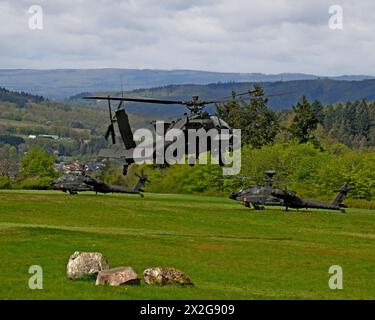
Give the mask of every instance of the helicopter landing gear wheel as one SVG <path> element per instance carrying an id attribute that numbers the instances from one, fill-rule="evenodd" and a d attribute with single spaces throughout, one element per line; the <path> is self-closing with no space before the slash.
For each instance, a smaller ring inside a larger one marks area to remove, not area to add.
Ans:
<path id="1" fill-rule="evenodd" d="M 125 177 L 127 174 L 129 165 L 128 164 L 124 164 L 123 167 L 122 175 L 123 174 Z"/>
<path id="2" fill-rule="evenodd" d="M 224 159 L 224 157 L 221 151 L 221 150 L 220 148 L 219 157 L 219 166 L 221 167 L 225 166 Z"/>
<path id="3" fill-rule="evenodd" d="M 194 167 L 196 163 L 196 162 L 198 159 L 198 157 L 192 156 L 190 156 L 188 160 L 188 163 L 190 167 Z"/>
<path id="4" fill-rule="evenodd" d="M 250 203 L 246 201 L 242 201 L 244 202 L 242 204 L 247 208 L 251 208 Z"/>
<path id="5" fill-rule="evenodd" d="M 253 204 L 255 210 L 263 210 L 266 208 L 264 206 L 256 204 Z"/>

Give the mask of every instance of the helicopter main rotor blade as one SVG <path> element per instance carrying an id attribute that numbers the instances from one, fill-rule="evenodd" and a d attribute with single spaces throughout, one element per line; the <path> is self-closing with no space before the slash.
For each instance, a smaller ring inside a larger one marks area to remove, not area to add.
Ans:
<path id="1" fill-rule="evenodd" d="M 272 97 L 288 95 L 292 95 L 299 94 L 296 92 L 286 92 L 282 93 L 277 93 L 268 95 L 258 96 L 251 96 L 250 99 L 266 99 Z M 249 95 L 249 92 L 245 93 L 236 94 L 235 96 L 242 96 Z"/>
<path id="2" fill-rule="evenodd" d="M 244 96 L 248 96 L 256 92 L 254 91 L 249 91 L 241 93 L 240 93 L 225 97 L 220 101 L 210 102 L 211 103 L 224 103 L 231 99 L 235 99 L 238 97 Z M 277 93 L 268 95 L 258 96 L 251 96 L 250 99 L 266 99 L 271 97 L 288 95 L 292 95 L 299 94 L 296 92 L 284 92 L 280 93 Z"/>
<path id="3" fill-rule="evenodd" d="M 112 97 L 96 96 L 93 96 L 89 97 L 83 97 L 83 99 L 92 100 L 102 100 L 106 99 L 107 100 L 126 102 L 126 101 L 131 102 L 139 102 L 143 103 L 160 104 L 166 104 L 171 105 L 176 104 L 190 106 L 204 106 L 209 104 L 222 103 L 226 102 L 228 100 L 207 101 L 196 101 L 186 100 L 188 101 L 168 100 L 157 99 L 147 98 L 132 98 Z"/>
<path id="4" fill-rule="evenodd" d="M 126 101 L 131 102 L 140 102 L 144 103 L 161 104 L 182 104 L 180 105 L 186 104 L 184 101 L 168 100 L 155 99 L 147 98 L 132 98 L 112 97 L 97 96 L 93 96 L 91 97 L 85 97 L 82 99 L 95 100 L 108 100 L 126 102 Z"/>

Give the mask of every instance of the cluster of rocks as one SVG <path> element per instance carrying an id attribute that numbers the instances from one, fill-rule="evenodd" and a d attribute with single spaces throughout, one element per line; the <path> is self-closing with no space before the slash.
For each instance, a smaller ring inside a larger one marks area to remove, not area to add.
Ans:
<path id="1" fill-rule="evenodd" d="M 80 252 L 76 251 L 70 257 L 67 266 L 67 276 L 71 279 L 78 279 L 96 277 L 96 285 L 101 285 L 108 284 L 112 286 L 117 286 L 125 284 L 138 285 L 141 283 L 141 279 L 133 269 L 129 266 L 125 267 L 109 268 L 108 260 L 99 252 Z M 180 270 L 173 268 L 163 268 L 157 267 L 144 270 L 143 275 L 144 282 L 150 285 L 154 284 L 163 285 L 175 284 L 184 285 L 193 285 L 193 284 L 189 277 Z"/>

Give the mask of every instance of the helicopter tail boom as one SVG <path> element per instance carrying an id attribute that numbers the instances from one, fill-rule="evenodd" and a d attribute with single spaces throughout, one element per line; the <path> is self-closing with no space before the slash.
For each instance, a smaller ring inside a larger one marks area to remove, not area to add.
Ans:
<path id="1" fill-rule="evenodd" d="M 136 145 L 130 125 L 128 116 L 124 109 L 120 109 L 116 111 L 116 118 L 119 130 L 126 149 L 131 149 L 136 147 Z"/>

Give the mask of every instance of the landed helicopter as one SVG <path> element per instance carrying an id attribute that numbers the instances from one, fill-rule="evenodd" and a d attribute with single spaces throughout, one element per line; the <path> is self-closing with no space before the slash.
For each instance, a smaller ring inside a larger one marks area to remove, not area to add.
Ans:
<path id="1" fill-rule="evenodd" d="M 331 203 L 327 202 L 305 199 L 297 196 L 296 192 L 278 188 L 273 185 L 274 181 L 273 177 L 275 176 L 276 172 L 270 170 L 265 172 L 267 178 L 265 179 L 266 185 L 254 185 L 236 192 L 232 192 L 229 197 L 234 200 L 241 201 L 244 206 L 250 208 L 252 205 L 255 210 L 260 210 L 264 209 L 264 206 L 284 206 L 287 210 L 290 208 L 294 208 L 298 209 L 303 208 L 307 209 L 310 208 L 315 208 L 331 210 L 338 210 L 345 213 L 346 206 L 341 202 L 343 202 L 347 194 L 352 188 L 346 183 L 337 191 L 338 193 Z"/>
<path id="2" fill-rule="evenodd" d="M 241 96 L 249 95 L 251 99 L 260 99 L 267 98 L 267 96 L 257 96 L 255 90 L 237 94 L 217 100 L 200 100 L 198 96 L 193 96 L 191 100 L 184 101 L 172 100 L 165 100 L 146 98 L 116 97 L 106 96 L 93 96 L 83 97 L 83 99 L 100 100 L 108 101 L 110 124 L 105 135 L 106 139 L 110 137 L 114 146 L 116 144 L 116 136 L 114 126 L 116 121 L 124 146 L 115 146 L 105 149 L 100 150 L 99 156 L 106 158 L 116 158 L 124 160 L 123 174 L 126 175 L 129 165 L 138 160 L 134 155 L 134 151 L 137 145 L 134 140 L 133 133 L 131 129 L 128 116 L 125 110 L 122 106 L 124 102 L 137 102 L 151 104 L 178 105 L 185 105 L 190 113 L 185 113 L 183 117 L 168 123 L 164 123 L 163 134 L 156 132 L 156 135 L 165 137 L 167 133 L 174 129 L 178 129 L 182 131 L 185 141 L 185 154 L 189 154 L 189 164 L 193 165 L 201 153 L 208 151 L 212 151 L 210 141 L 201 148 L 196 146 L 195 153 L 192 157 L 189 147 L 187 136 L 190 129 L 198 130 L 203 129 L 207 132 L 211 129 L 216 129 L 219 134 L 224 130 L 229 131 L 229 147 L 222 147 L 222 143 L 220 142 L 217 152 L 219 156 L 219 163 L 222 167 L 224 164 L 222 157 L 226 151 L 230 151 L 233 144 L 233 132 L 231 127 L 222 119 L 215 115 L 211 115 L 203 109 L 210 104 L 218 104 L 223 103 Z M 152 154 L 149 159 L 141 158 L 142 161 L 149 160 L 154 161 L 160 154 L 164 155 L 166 150 L 174 141 L 164 141 L 161 147 L 155 142 L 152 143 Z M 113 116 L 111 102 L 118 101 L 119 103 Z M 292 93 L 282 93 L 271 95 L 274 96 L 283 95 Z M 156 122 L 154 125 L 156 131 Z"/>
<path id="3" fill-rule="evenodd" d="M 77 194 L 78 192 L 93 191 L 97 193 L 118 193 L 139 194 L 142 196 L 141 192 L 145 192 L 142 189 L 146 182 L 149 182 L 148 177 L 142 171 L 140 175 L 136 174 L 139 180 L 138 181 L 133 188 L 127 188 L 120 186 L 113 185 L 109 185 L 105 183 L 99 179 L 94 178 L 84 174 L 73 174 L 65 175 L 61 177 L 56 180 L 51 182 L 52 188 L 73 194 Z"/>
<path id="4" fill-rule="evenodd" d="M 272 194 L 275 190 L 279 190 L 273 185 L 274 180 L 273 179 L 277 172 L 270 170 L 267 171 L 265 171 L 267 178 L 262 181 L 267 182 L 263 185 L 256 185 L 250 186 L 237 192 L 232 192 L 229 197 L 234 200 L 241 201 L 244 206 L 250 208 L 252 207 L 256 210 L 263 210 L 265 205 L 276 206 L 284 206 L 284 200 L 274 196 Z"/>

